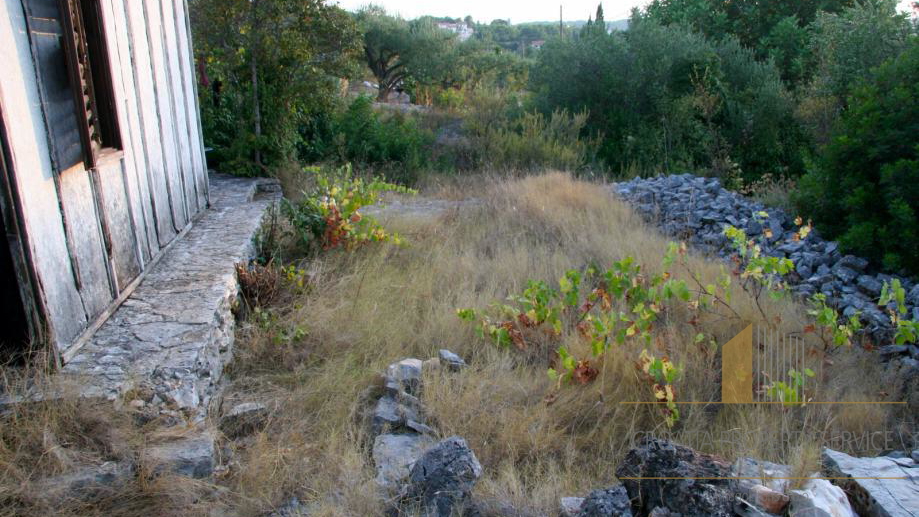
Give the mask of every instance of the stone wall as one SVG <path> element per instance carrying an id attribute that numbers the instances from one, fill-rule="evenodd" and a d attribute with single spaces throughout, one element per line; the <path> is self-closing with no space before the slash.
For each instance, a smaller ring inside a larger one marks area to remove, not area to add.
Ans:
<path id="1" fill-rule="evenodd" d="M 794 220 L 781 210 L 768 207 L 723 188 L 717 179 L 684 174 L 634 180 L 614 185 L 614 192 L 646 219 L 668 235 L 685 241 L 704 251 L 726 258 L 734 253 L 729 241 L 722 233 L 727 224 L 745 230 L 750 237 L 759 238 L 771 233 L 771 237 L 764 239 L 763 253 L 767 255 L 790 258 L 797 269 L 788 279 L 795 293 L 803 299 L 820 292 L 827 296 L 827 302 L 847 317 L 859 311 L 867 333 L 881 347 L 881 352 L 887 357 L 895 356 L 914 367 L 919 367 L 919 348 L 914 345 L 892 345 L 893 326 L 883 307 L 877 305 L 883 284 L 898 277 L 907 291 L 908 319 L 919 320 L 919 285 L 909 279 L 879 272 L 865 259 L 841 253 L 836 242 L 824 240 L 815 230 L 804 239 L 796 241 L 792 238 L 797 230 Z M 760 210 L 769 213 L 767 218 L 754 217 Z"/>

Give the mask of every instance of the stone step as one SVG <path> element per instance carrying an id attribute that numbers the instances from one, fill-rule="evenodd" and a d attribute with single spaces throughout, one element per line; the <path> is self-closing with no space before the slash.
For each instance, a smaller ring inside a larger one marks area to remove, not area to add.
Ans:
<path id="1" fill-rule="evenodd" d="M 83 396 L 117 400 L 130 390 L 132 403 L 151 409 L 181 413 L 195 421 L 203 420 L 209 402 L 216 392 L 223 369 L 231 357 L 235 323 L 232 309 L 239 295 L 235 265 L 254 258 L 253 240 L 270 205 L 280 198 L 280 186 L 275 180 L 241 178 L 212 174 L 210 180 L 210 206 L 198 219 L 187 233 L 171 246 L 146 275 L 136 289 L 62 369 L 62 380 L 77 387 Z"/>

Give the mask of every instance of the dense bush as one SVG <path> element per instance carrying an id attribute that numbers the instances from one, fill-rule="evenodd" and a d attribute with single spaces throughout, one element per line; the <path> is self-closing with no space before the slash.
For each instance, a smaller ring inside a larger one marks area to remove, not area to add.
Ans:
<path id="1" fill-rule="evenodd" d="M 904 268 L 914 273 L 919 272 L 919 143 L 919 40 L 913 37 L 908 49 L 876 70 L 873 79 L 854 90 L 848 101 L 848 107 L 834 127 L 833 136 L 813 170 L 802 179 L 798 201 L 801 208 L 814 216 L 821 230 L 831 237 L 838 238 L 846 250 L 872 259 L 890 269 Z"/>
<path id="2" fill-rule="evenodd" d="M 345 109 L 333 117 L 331 155 L 326 158 L 333 158 L 340 162 L 351 162 L 363 167 L 372 168 L 379 171 L 392 180 L 410 184 L 416 180 L 418 172 L 427 165 L 433 138 L 431 134 L 419 127 L 418 123 L 410 115 L 397 111 L 382 113 L 375 110 L 372 101 L 369 97 L 358 97 Z"/>
<path id="3" fill-rule="evenodd" d="M 749 181 L 765 174 L 781 175 L 799 173 L 803 167 L 798 154 L 793 108 L 775 65 L 757 61 L 752 51 L 745 49 L 731 36 L 715 43 L 698 34 L 677 26 L 663 26 L 650 19 L 635 19 L 627 34 L 592 31 L 574 39 L 554 40 L 545 46 L 530 76 L 538 107 L 547 114 L 559 108 L 589 112 L 587 131 L 604 135 L 599 154 L 613 170 L 633 168 L 650 171 L 704 168 L 718 175 L 741 176 Z"/>
<path id="4" fill-rule="evenodd" d="M 547 116 L 532 112 L 526 113 L 516 120 L 505 119 L 499 125 L 475 129 L 471 134 L 475 149 L 477 168 L 495 171 L 526 171 L 547 170 L 578 171 L 590 162 L 592 142 L 580 138 L 580 133 L 586 122 L 586 114 L 582 113 L 571 115 L 562 109 Z"/>

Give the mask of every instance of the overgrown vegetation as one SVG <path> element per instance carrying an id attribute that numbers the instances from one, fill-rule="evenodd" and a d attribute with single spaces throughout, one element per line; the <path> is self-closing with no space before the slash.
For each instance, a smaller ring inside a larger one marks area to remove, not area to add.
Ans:
<path id="1" fill-rule="evenodd" d="M 444 196 L 475 195 L 483 204 L 458 214 L 394 213 L 380 218 L 384 226 L 405 236 L 408 247 L 384 245 L 321 254 L 309 266 L 310 287 L 291 299 L 261 308 L 265 315 L 244 325 L 230 394 L 282 403 L 278 417 L 251 446 L 238 450 L 242 467 L 225 481 L 244 500 L 265 502 L 255 512 L 294 493 L 331 514 L 381 515 L 383 506 L 371 495 L 374 472 L 356 444 L 367 445 L 364 415 L 376 389 L 374 381 L 387 364 L 407 356 L 426 358 L 447 347 L 463 356 L 471 367 L 446 377 L 429 371 L 422 398 L 440 434 L 464 436 L 476 452 L 487 473 L 476 489 L 481 497 L 496 497 L 526 511 L 552 513 L 559 497 L 610 483 L 608 466 L 618 461 L 638 434 L 651 431 L 704 450 L 729 456 L 748 455 L 793 464 L 803 473 L 815 468 L 814 448 L 825 436 L 875 430 L 912 421 L 905 408 L 889 405 L 800 405 L 805 400 L 891 400 L 905 385 L 877 391 L 883 367 L 856 347 L 835 355 L 801 383 L 783 386 L 777 382 L 759 388 L 790 405 L 747 407 L 679 405 L 680 401 L 718 400 L 718 347 L 750 321 L 764 320 L 784 333 L 801 333 L 815 318 L 790 298 L 761 295 L 759 302 L 741 282 L 757 283 L 758 261 L 743 261 L 735 274 L 659 237 L 627 208 L 594 186 L 557 173 L 514 180 L 479 179 L 482 185 L 461 184 L 443 191 Z M 655 293 L 670 285 L 674 302 L 660 302 L 660 313 L 628 337 L 629 326 L 617 318 L 622 310 L 635 322 L 632 312 L 641 296 L 653 296 L 653 277 L 664 278 Z M 577 325 L 587 300 L 592 323 L 615 319 L 616 330 L 606 335 L 611 345 L 623 329 L 622 345 L 609 346 L 599 358 L 593 353 L 597 340 L 585 339 Z M 456 317 L 456 307 L 484 308 L 511 296 L 490 314 L 491 326 L 471 325 Z M 512 317 L 519 334 L 495 332 L 502 348 L 478 337 L 479 328 L 489 335 Z M 725 298 L 725 276 L 731 278 L 730 306 L 739 316 L 726 319 L 715 297 Z M 585 274 L 592 264 L 612 264 L 613 288 L 598 268 L 593 276 Z M 801 334 L 811 347 L 823 348 L 817 331 Z M 709 310 L 695 310 L 689 305 L 701 295 L 710 301 Z M 342 485 L 367 496 L 338 498 Z M 545 373 L 551 361 L 560 375 L 554 379 Z M 572 388 L 558 389 L 561 376 L 569 377 Z M 308 462 L 290 450 L 311 451 Z M 660 258 L 669 255 L 675 260 L 666 268 Z M 562 278 L 558 284 L 532 280 Z M 279 483 L 266 483 L 267 472 Z"/>
<path id="2" fill-rule="evenodd" d="M 298 202 L 283 200 L 282 209 L 288 220 L 298 241 L 308 251 L 329 250 L 341 247 L 351 250 L 365 243 L 380 242 L 402 243 L 400 236 L 385 230 L 373 217 L 363 215 L 360 211 L 363 207 L 377 203 L 382 193 L 389 192 L 411 194 L 416 192 L 403 186 L 373 178 L 366 180 L 355 175 L 350 165 L 332 170 L 323 170 L 317 167 L 304 169 L 303 174 L 310 176 L 303 182 L 310 185 L 309 190 L 301 191 Z"/>

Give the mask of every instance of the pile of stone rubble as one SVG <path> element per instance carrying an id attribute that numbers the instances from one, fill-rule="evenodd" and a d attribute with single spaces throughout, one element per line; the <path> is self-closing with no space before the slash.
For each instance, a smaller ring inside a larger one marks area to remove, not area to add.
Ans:
<path id="1" fill-rule="evenodd" d="M 447 350 L 441 350 L 438 357 L 426 361 L 410 358 L 391 364 L 384 375 L 384 394 L 377 399 L 370 417 L 370 435 L 373 440 L 372 457 L 377 474 L 376 481 L 389 508 L 397 515 L 422 515 L 428 517 L 448 517 L 465 508 L 475 506 L 468 499 L 476 480 L 482 475 L 482 468 L 473 452 L 462 437 L 450 437 L 438 442 L 435 437 L 436 432 L 426 424 L 425 410 L 418 397 L 422 388 L 422 373 L 430 368 L 446 373 L 458 371 L 467 366 L 463 359 Z"/>
<path id="2" fill-rule="evenodd" d="M 565 517 L 676 517 L 680 516 L 749 517 L 768 517 L 780 515 L 819 517 L 915 517 L 919 509 L 919 451 L 914 451 L 911 458 L 903 452 L 875 458 L 856 458 L 826 448 L 823 454 L 823 472 L 811 474 L 796 490 L 791 488 L 796 480 L 791 467 L 743 457 L 731 464 L 715 456 L 700 453 L 665 440 L 648 438 L 630 451 L 615 471 L 620 483 L 607 488 L 595 490 L 585 497 L 563 497 L 560 502 L 560 516 Z"/>
<path id="3" fill-rule="evenodd" d="M 805 298 L 817 293 L 825 294 L 829 304 L 846 316 L 859 312 L 867 333 L 875 343 L 882 345 L 881 352 L 887 358 L 896 357 L 910 367 L 919 368 L 919 346 L 890 344 L 893 328 L 889 315 L 877 303 L 884 283 L 898 278 L 906 290 L 907 319 L 919 320 L 919 285 L 909 279 L 875 271 L 866 259 L 840 253 L 837 242 L 823 240 L 815 230 L 802 240 L 795 240 L 794 235 L 798 230 L 794 220 L 781 210 L 768 207 L 723 188 L 717 179 L 684 174 L 634 180 L 614 185 L 613 190 L 622 199 L 626 201 L 644 218 L 657 226 L 666 234 L 685 241 L 699 249 L 727 258 L 735 253 L 723 231 L 726 224 L 742 229 L 752 238 L 762 238 L 764 254 L 792 259 L 797 271 L 788 277 L 795 293 Z M 765 211 L 769 217 L 755 216 Z"/>

